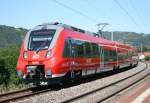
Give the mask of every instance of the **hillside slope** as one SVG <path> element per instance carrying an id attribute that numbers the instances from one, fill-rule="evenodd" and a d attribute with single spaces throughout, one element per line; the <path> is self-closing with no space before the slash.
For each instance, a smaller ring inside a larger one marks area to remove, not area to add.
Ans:
<path id="1" fill-rule="evenodd" d="M 18 28 L 2 25 L 0 25 L 0 47 L 5 47 L 11 45 L 16 45 L 20 44 L 24 33 L 24 32 L 27 30 L 22 28 Z"/>
<path id="2" fill-rule="evenodd" d="M 134 46 L 139 47 L 142 45 L 144 47 L 146 47 L 150 49 L 150 34 L 137 33 L 133 32 L 120 32 L 116 31 L 114 32 L 113 33 L 114 37 L 114 41 L 116 41 L 127 44 L 130 44 Z M 103 35 L 108 39 L 111 40 L 111 32 L 105 31 L 104 33 L 103 31 Z"/>

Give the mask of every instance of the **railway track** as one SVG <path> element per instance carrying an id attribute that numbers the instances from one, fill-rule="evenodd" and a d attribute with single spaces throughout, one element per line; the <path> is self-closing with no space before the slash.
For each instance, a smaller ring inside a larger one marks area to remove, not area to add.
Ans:
<path id="1" fill-rule="evenodd" d="M 19 99 L 30 96 L 45 92 L 51 91 L 52 90 L 51 87 L 47 86 L 43 86 L 45 87 L 33 87 L 21 90 L 11 92 L 2 94 L 0 96 L 0 103 L 5 102 L 13 101 L 14 100 Z"/>
<path id="2" fill-rule="evenodd" d="M 98 88 L 85 94 L 80 95 L 73 98 L 67 99 L 69 100 L 62 101 L 62 103 L 66 103 L 70 102 L 68 103 L 72 102 L 70 103 L 78 102 L 78 103 L 82 102 L 91 103 L 89 102 L 95 103 L 99 103 L 107 101 L 107 99 L 108 99 L 121 92 L 124 91 L 124 90 L 129 88 L 139 82 L 144 79 L 150 75 L 150 72 L 146 74 L 144 73 L 145 74 L 141 75 L 146 69 L 148 69 L 148 64 L 146 63 L 145 62 L 146 66 L 146 67 L 138 72 L 134 74 L 120 80 L 105 86 L 100 88 Z M 121 87 L 121 85 L 125 85 L 126 84 L 128 85 Z M 98 98 L 93 96 L 96 96 L 97 94 Z M 139 75 L 140 75 L 142 76 L 136 77 Z M 105 92 L 106 94 L 106 95 L 104 94 Z"/>
<path id="3" fill-rule="evenodd" d="M 32 88 L 27 88 L 29 89 L 18 90 L 20 91 L 15 91 L 7 93 L 1 94 L 0 97 L 0 102 L 6 102 L 11 100 L 16 99 L 20 97 L 26 96 L 27 95 L 32 94 Z"/>
<path id="4" fill-rule="evenodd" d="M 137 76 L 138 75 L 143 74 L 143 75 L 138 78 L 133 82 L 129 83 L 128 85 L 124 87 L 119 89 L 120 90 L 115 91 L 108 95 L 104 96 L 100 96 L 97 101 L 95 98 L 96 102 L 102 102 L 106 100 L 114 95 L 131 86 L 135 84 L 139 81 L 148 76 L 150 73 L 145 74 L 143 72 L 148 69 L 148 65 L 146 62 L 146 67 L 135 73 L 131 75 L 127 76 L 127 77 L 112 83 L 99 88 L 95 89 L 84 94 L 79 95 L 74 97 L 72 97 L 68 99 L 64 99 L 64 101 L 62 98 L 61 102 L 79 102 L 81 101 L 79 100 L 84 100 L 80 102 L 83 102 L 85 100 L 83 99 L 90 98 L 90 95 L 92 95 L 96 93 L 101 94 L 103 94 L 100 92 L 106 89 L 109 88 L 116 86 L 119 87 L 119 84 L 132 78 L 136 78 Z M 53 87 L 47 86 L 45 87 L 35 87 L 22 90 L 8 93 L 4 94 L 1 94 L 0 97 L 0 103 L 3 102 L 7 102 L 21 99 L 25 97 L 27 97 L 38 94 L 43 93 L 50 91 L 51 91 L 51 94 L 53 94 L 52 90 L 53 91 L 54 90 L 54 91 L 59 93 L 59 91 L 60 87 L 55 87 L 54 86 L 55 90 L 53 89 L 52 89 Z M 69 88 L 65 88 L 64 90 L 69 92 L 68 89 Z M 115 73 L 116 75 L 118 74 L 116 73 Z M 133 81 L 132 79 L 131 81 Z M 58 91 L 56 91 L 57 89 Z M 95 102 L 94 100 L 93 102 Z"/>

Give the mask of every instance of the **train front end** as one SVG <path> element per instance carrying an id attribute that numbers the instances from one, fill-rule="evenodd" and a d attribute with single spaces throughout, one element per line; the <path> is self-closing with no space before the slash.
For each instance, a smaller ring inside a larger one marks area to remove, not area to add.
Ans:
<path id="1" fill-rule="evenodd" d="M 58 79 L 56 73 L 51 69 L 54 67 L 55 61 L 54 53 L 55 51 L 55 45 L 60 32 L 62 31 L 62 28 L 58 26 L 54 25 L 40 25 L 38 26 L 37 26 L 28 32 L 27 33 L 24 38 L 22 44 L 19 58 L 18 59 L 17 68 L 16 66 L 18 78 L 19 77 L 26 81 L 24 82 L 31 83 L 37 85 L 47 85 L 57 81 L 57 80 L 54 79 Z M 56 78 L 53 78 L 54 77 Z"/>

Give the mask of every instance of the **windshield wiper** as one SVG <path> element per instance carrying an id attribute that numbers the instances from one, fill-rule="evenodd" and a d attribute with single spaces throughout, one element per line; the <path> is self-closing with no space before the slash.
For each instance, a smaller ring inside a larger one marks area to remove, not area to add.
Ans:
<path id="1" fill-rule="evenodd" d="M 36 53 L 37 53 L 41 50 L 42 50 L 44 45 L 48 42 L 48 39 L 44 41 L 39 47 L 38 49 L 37 47 Z"/>

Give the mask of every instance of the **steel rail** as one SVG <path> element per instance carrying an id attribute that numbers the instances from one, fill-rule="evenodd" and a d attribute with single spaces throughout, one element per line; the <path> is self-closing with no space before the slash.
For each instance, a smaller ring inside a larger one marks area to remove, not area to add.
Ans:
<path id="1" fill-rule="evenodd" d="M 0 95 L 0 103 L 5 102 L 7 102 L 19 99 L 30 96 L 45 92 L 47 92 L 53 90 L 49 87 L 43 88 L 45 87 L 31 87 L 33 88 L 29 88 L 25 89 L 12 92 L 6 93 Z"/>
<path id="2" fill-rule="evenodd" d="M 138 75 L 139 74 L 143 72 L 148 68 L 148 64 L 146 63 L 145 62 L 146 66 L 145 68 L 141 70 L 136 73 L 134 73 L 134 74 L 122 79 L 115 82 L 109 84 L 105 86 L 98 88 L 87 93 L 83 94 L 80 95 L 64 101 L 62 101 L 62 103 L 75 102 L 75 101 L 83 98 L 90 95 L 103 90 L 115 85 L 120 83 L 133 77 Z M 143 77 L 142 77 L 134 82 L 134 83 L 131 84 L 126 87 L 125 87 L 122 89 L 108 96 L 107 96 L 104 98 L 98 101 L 98 102 L 102 102 L 111 97 L 114 96 L 114 95 L 119 93 L 125 89 L 129 88 L 130 87 L 138 82 L 148 76 L 149 76 L 150 73 L 147 74 Z"/>
<path id="3" fill-rule="evenodd" d="M 147 74 L 143 76 L 137 80 L 125 87 L 120 90 L 116 91 L 116 92 L 111 94 L 111 95 L 104 98 L 98 101 L 101 102 L 102 102 L 114 96 L 115 95 L 116 95 L 121 92 L 133 86 L 134 85 L 135 85 L 140 82 L 146 78 L 150 75 L 150 73 L 147 73 Z M 146 66 L 144 70 L 148 68 L 148 64 L 146 63 L 145 62 Z"/>

